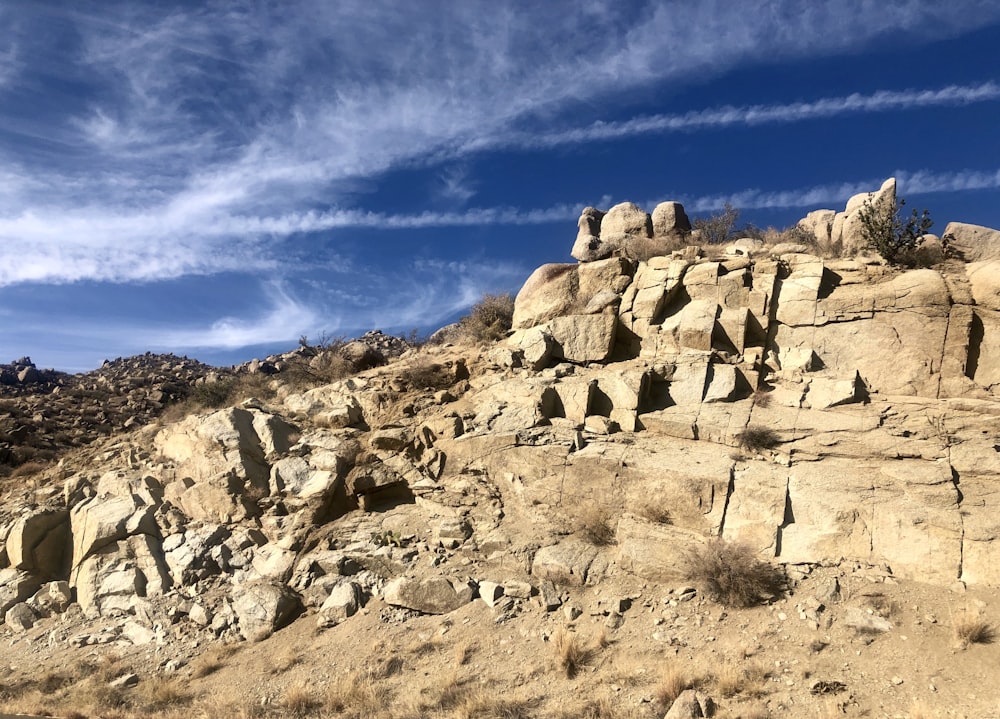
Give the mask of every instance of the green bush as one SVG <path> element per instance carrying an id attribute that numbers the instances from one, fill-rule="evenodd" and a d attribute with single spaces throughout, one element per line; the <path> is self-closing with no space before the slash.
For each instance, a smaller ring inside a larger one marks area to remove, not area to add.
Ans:
<path id="1" fill-rule="evenodd" d="M 874 194 L 870 194 L 859 211 L 859 217 L 862 227 L 862 235 L 868 247 L 877 252 L 890 264 L 904 264 L 912 266 L 920 264 L 919 249 L 923 241 L 923 237 L 934 224 L 927 209 L 919 213 L 915 208 L 905 222 L 901 215 L 901 210 L 905 203 L 902 199 L 876 206 L 873 201 Z"/>

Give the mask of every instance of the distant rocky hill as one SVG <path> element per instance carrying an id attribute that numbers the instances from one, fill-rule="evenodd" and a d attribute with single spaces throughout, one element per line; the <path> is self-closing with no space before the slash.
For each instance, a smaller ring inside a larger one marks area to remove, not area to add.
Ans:
<path id="1" fill-rule="evenodd" d="M 180 676 L 186 691 L 234 703 L 210 715 L 321 711 L 316 686 L 382 687 L 376 698 L 326 699 L 346 716 L 700 717 L 720 706 L 721 716 L 929 716 L 911 708 L 916 698 L 950 716 L 989 716 L 996 706 L 971 673 L 1000 659 L 995 645 L 965 659 L 952 648 L 961 612 L 994 627 L 1000 612 L 986 601 L 1000 584 L 997 541 L 1000 536 L 1000 231 L 952 225 L 953 242 L 972 263 L 953 259 L 931 268 L 903 270 L 859 250 L 854 199 L 842 215 L 809 215 L 815 242 L 768 244 L 752 239 L 700 246 L 677 202 L 648 214 L 631 203 L 583 213 L 573 263 L 544 265 L 530 276 L 516 298 L 511 335 L 495 345 L 451 343 L 408 351 L 319 385 L 281 384 L 287 356 L 245 368 L 260 376 L 277 369 L 269 396 L 231 396 L 228 404 L 110 437 L 65 455 L 59 464 L 4 483 L 0 506 L 0 601 L 5 649 L 25 692 L 38 685 L 38 665 L 69 666 L 108 645 L 124 660 L 94 703 L 151 712 L 142 688 Z M 721 667 L 672 691 L 654 687 L 665 657 L 685 667 L 761 660 L 759 684 L 724 682 Z M 59 676 L 62 683 L 38 700 L 43 708 L 77 707 L 93 679 Z M 205 669 L 205 646 L 244 647 L 237 667 Z M 473 704 L 486 687 L 525 706 Z M 539 655 L 555 646 L 564 675 L 557 681 Z M 602 632 L 569 666 L 566 646 Z M 460 636 L 450 669 L 434 647 Z M 850 256 L 832 257 L 833 234 Z M 296 655 L 276 670 L 275 656 Z"/>
<path id="2" fill-rule="evenodd" d="M 86 445 L 98 438 L 144 426 L 171 406 L 191 399 L 190 408 L 223 402 L 238 378 L 252 375 L 271 376 L 284 372 L 305 382 L 315 382 L 384 363 L 410 347 L 405 340 L 374 330 L 354 340 L 336 340 L 313 346 L 306 344 L 291 351 L 229 368 L 214 367 L 186 357 L 151 353 L 106 361 L 97 370 L 75 374 L 37 368 L 28 356 L 0 366 L 0 477 L 21 467 L 22 474 L 56 459 L 67 449 Z"/>

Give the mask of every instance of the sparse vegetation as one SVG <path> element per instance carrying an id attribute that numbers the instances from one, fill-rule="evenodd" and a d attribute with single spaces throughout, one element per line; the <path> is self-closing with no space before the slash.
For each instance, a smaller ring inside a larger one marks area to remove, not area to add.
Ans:
<path id="1" fill-rule="evenodd" d="M 557 667 L 564 673 L 567 678 L 574 678 L 582 668 L 586 666 L 596 653 L 596 648 L 586 645 L 578 635 L 564 629 L 560 629 L 555 634 L 552 639 Z"/>
<path id="2" fill-rule="evenodd" d="M 760 426 L 750 426 L 734 436 L 740 447 L 748 451 L 757 452 L 767 449 L 772 449 L 780 443 L 780 436 L 772 429 Z"/>
<path id="3" fill-rule="evenodd" d="M 744 663 L 726 662 L 718 673 L 713 677 L 715 690 L 722 696 L 728 698 L 738 695 L 758 697 L 766 693 L 766 683 L 769 673 L 767 667 L 758 663 Z"/>
<path id="4" fill-rule="evenodd" d="M 963 611 L 954 617 L 952 624 L 953 634 L 957 644 L 963 648 L 967 647 L 972 644 L 989 644 L 995 640 L 995 629 L 977 613 L 969 611 Z"/>
<path id="5" fill-rule="evenodd" d="M 605 546 L 613 544 L 615 540 L 616 529 L 613 517 L 608 509 L 596 503 L 588 503 L 581 506 L 574 517 L 573 523 L 574 531 L 591 544 L 598 546 Z"/>
<path id="6" fill-rule="evenodd" d="M 734 237 L 736 226 L 740 211 L 726 201 L 721 211 L 713 214 L 706 218 L 695 218 L 692 222 L 693 229 L 700 231 L 702 244 L 719 244 L 727 242 Z"/>
<path id="7" fill-rule="evenodd" d="M 424 359 L 400 367 L 396 376 L 414 390 L 437 390 L 449 388 L 454 383 L 454 373 L 447 366 Z"/>
<path id="8" fill-rule="evenodd" d="M 504 337 L 511 330 L 514 310 L 514 298 L 508 293 L 501 294 L 484 294 L 480 300 L 471 308 L 469 313 L 460 319 L 458 323 L 458 332 L 459 338 L 472 342 L 494 342 Z"/>
<path id="9" fill-rule="evenodd" d="M 717 538 L 689 552 L 684 562 L 684 574 L 687 579 L 699 585 L 708 596 L 726 606 L 747 607 L 780 595 L 784 587 L 784 578 L 780 569 L 768 563 L 760 561 L 749 546 L 738 542 L 730 542 Z"/>
<path id="10" fill-rule="evenodd" d="M 695 686 L 697 681 L 686 668 L 676 661 L 669 663 L 664 667 L 654 693 L 657 704 L 664 709 L 668 709 L 682 692 Z"/>
<path id="11" fill-rule="evenodd" d="M 889 263 L 908 266 L 927 266 L 920 263 L 932 261 L 932 257 L 922 257 L 920 251 L 923 238 L 934 224 L 927 209 L 919 213 L 915 208 L 905 222 L 901 216 L 901 211 L 906 201 L 902 199 L 888 203 L 876 204 L 872 193 L 858 212 L 863 237 L 868 247 L 879 254 Z"/>

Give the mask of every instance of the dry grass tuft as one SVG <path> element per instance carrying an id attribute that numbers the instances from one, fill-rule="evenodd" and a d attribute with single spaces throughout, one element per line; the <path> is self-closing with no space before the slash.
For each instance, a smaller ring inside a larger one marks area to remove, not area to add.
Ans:
<path id="1" fill-rule="evenodd" d="M 281 704 L 282 708 L 290 715 L 294 717 L 302 717 L 311 714 L 322 705 L 319 697 L 303 682 L 298 682 L 286 688 Z"/>
<path id="2" fill-rule="evenodd" d="M 780 569 L 768 563 L 758 560 L 753 550 L 747 545 L 716 538 L 690 551 L 682 562 L 685 578 L 699 585 L 705 593 L 716 601 L 726 606 L 747 607 L 780 595 L 784 587 L 784 578 Z"/>
<path id="3" fill-rule="evenodd" d="M 471 308 L 470 313 L 459 320 L 458 327 L 458 333 L 462 339 L 474 342 L 494 342 L 505 337 L 511 328 L 514 310 L 514 298 L 508 293 L 503 294 L 484 294 L 478 303 Z"/>
<path id="4" fill-rule="evenodd" d="M 682 666 L 676 662 L 671 662 L 665 666 L 654 692 L 656 701 L 661 708 L 668 709 L 682 692 L 695 686 L 696 682 L 694 677 Z"/>
<path id="5" fill-rule="evenodd" d="M 615 540 L 616 528 L 612 515 L 606 508 L 595 503 L 583 505 L 573 519 L 573 527 L 575 532 L 588 542 L 596 546 L 606 546 L 614 544 Z"/>
<path id="6" fill-rule="evenodd" d="M 723 668 L 714 678 L 714 686 L 720 695 L 727 698 L 739 695 L 758 697 L 766 694 L 766 682 L 770 672 L 764 665 L 757 663 L 741 666 L 735 663 L 726 663 Z"/>
<path id="7" fill-rule="evenodd" d="M 651 499 L 638 506 L 634 509 L 635 514 L 657 524 L 670 525 L 673 521 L 673 516 L 668 508 L 664 504 L 662 500 L 655 499 Z"/>
<path id="8" fill-rule="evenodd" d="M 952 629 L 956 642 L 960 647 L 965 648 L 972 644 L 989 644 L 995 640 L 995 628 L 979 615 L 966 611 L 957 615 L 952 622 Z"/>
<path id="9" fill-rule="evenodd" d="M 233 645 L 222 645 L 214 645 L 209 651 L 202 655 L 194 665 L 192 669 L 192 678 L 202 678 L 214 673 L 225 666 L 226 662 L 238 649 Z"/>
<path id="10" fill-rule="evenodd" d="M 158 712 L 188 704 L 193 697 L 178 680 L 159 678 L 143 682 L 139 686 L 139 695 L 138 699 L 144 708 L 145 712 Z"/>
<path id="11" fill-rule="evenodd" d="M 581 669 L 586 666 L 596 653 L 596 649 L 588 646 L 575 634 L 564 629 L 560 629 L 553 637 L 553 644 L 556 656 L 556 662 L 559 669 L 564 673 L 567 678 L 574 678 Z"/>
<path id="12" fill-rule="evenodd" d="M 381 711 L 388 705 L 391 694 L 388 688 L 380 683 L 381 678 L 369 671 L 358 671 L 343 676 L 329 688 L 325 696 L 324 709 L 328 712 L 345 719 L 366 719 L 379 716 Z"/>

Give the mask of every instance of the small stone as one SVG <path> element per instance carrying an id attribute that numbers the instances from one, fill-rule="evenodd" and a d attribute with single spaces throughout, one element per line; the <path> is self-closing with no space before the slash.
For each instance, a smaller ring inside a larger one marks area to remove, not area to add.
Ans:
<path id="1" fill-rule="evenodd" d="M 582 615 L 582 611 L 577 605 L 568 604 L 563 606 L 563 611 L 564 615 L 568 621 L 575 621 L 578 617 Z"/>
<path id="2" fill-rule="evenodd" d="M 137 686 L 139 682 L 139 675 L 132 673 L 128 673 L 117 678 L 108 683 L 108 687 L 121 689 L 124 688 L 131 688 Z"/>

